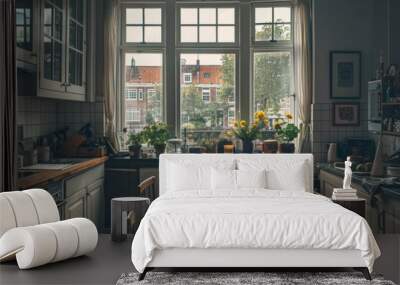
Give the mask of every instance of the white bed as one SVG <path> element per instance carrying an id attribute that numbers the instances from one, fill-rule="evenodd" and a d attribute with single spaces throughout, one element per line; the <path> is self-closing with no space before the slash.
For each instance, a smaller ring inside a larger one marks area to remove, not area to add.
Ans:
<path id="1" fill-rule="evenodd" d="M 374 260 L 381 254 L 367 223 L 362 217 L 335 204 L 325 197 L 313 194 L 312 156 L 307 154 L 275 155 L 205 155 L 181 155 L 161 155 L 160 160 L 160 197 L 153 202 L 142 221 L 136 234 L 132 246 L 132 262 L 143 278 L 148 268 L 161 267 L 348 267 L 362 268 L 367 278 L 372 270 Z M 255 187 L 261 169 L 264 169 L 267 183 L 263 188 Z M 224 182 L 230 178 L 225 173 L 237 173 L 235 188 Z M 220 178 L 219 189 L 212 181 Z M 232 170 L 242 171 L 242 182 L 239 181 L 239 173 Z M 237 187 L 248 183 L 251 187 Z M 198 169 L 193 176 L 190 171 Z"/>

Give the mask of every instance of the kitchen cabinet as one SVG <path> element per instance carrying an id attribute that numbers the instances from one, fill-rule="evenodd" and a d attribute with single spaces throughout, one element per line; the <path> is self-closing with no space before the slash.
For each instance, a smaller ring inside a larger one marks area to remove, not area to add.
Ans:
<path id="1" fill-rule="evenodd" d="M 97 227 L 100 232 L 104 227 L 104 164 L 103 164 L 66 179 L 64 183 L 65 199 L 65 212 L 64 217 L 67 219 L 77 217 L 84 217 L 90 219 Z"/>
<path id="2" fill-rule="evenodd" d="M 84 101 L 86 90 L 86 53 L 87 49 L 86 44 L 87 14 L 87 0 L 59 0 L 55 1 L 41 0 L 41 7 L 40 51 L 40 69 L 39 84 L 42 96 Z"/>
<path id="3" fill-rule="evenodd" d="M 86 208 L 87 212 L 86 214 L 87 218 L 93 221 L 98 227 L 103 228 L 104 224 L 104 179 L 99 179 L 87 187 L 87 204 Z"/>
<path id="4" fill-rule="evenodd" d="M 357 194 L 359 198 L 363 198 L 367 201 L 366 214 L 366 219 L 371 228 L 374 233 L 386 233 L 384 234 L 400 233 L 400 198 L 388 194 L 388 192 L 384 190 L 378 192 L 371 201 L 371 194 L 362 187 L 354 177 L 352 184 L 353 188 L 357 189 Z M 330 197 L 332 196 L 333 188 L 342 188 L 343 175 L 340 175 L 335 172 L 324 169 L 320 169 L 320 193 L 325 196 Z"/>
<path id="5" fill-rule="evenodd" d="M 65 219 L 68 219 L 80 217 L 86 217 L 85 210 L 85 199 L 86 193 L 82 190 L 69 197 L 65 199 L 65 210 L 64 215 Z"/>

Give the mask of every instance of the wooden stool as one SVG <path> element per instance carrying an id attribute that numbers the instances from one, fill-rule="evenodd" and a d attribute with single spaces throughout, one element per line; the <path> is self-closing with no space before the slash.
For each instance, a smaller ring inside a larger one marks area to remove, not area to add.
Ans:
<path id="1" fill-rule="evenodd" d="M 140 222 L 148 208 L 150 204 L 150 199 L 142 197 L 121 197 L 119 198 L 113 198 L 111 201 L 111 237 L 112 241 L 122 241 L 127 238 L 127 234 L 131 233 L 134 234 Z"/>

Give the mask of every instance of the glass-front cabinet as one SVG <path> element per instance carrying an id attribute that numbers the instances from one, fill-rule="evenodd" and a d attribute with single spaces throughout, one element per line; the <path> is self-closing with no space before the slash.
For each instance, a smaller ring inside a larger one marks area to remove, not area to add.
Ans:
<path id="1" fill-rule="evenodd" d="M 35 64 L 37 61 L 37 38 L 38 16 L 37 18 L 38 9 L 37 0 L 16 0 L 15 4 L 16 6 L 16 55 L 17 59 L 26 62 Z"/>
<path id="2" fill-rule="evenodd" d="M 85 100 L 86 86 L 86 14 L 86 0 L 41 0 L 41 22 L 40 45 L 41 56 L 40 57 L 40 96 L 63 99 L 80 100 Z"/>

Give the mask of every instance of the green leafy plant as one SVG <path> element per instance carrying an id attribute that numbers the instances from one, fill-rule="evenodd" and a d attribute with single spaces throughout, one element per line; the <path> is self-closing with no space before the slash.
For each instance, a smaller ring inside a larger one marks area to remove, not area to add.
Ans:
<path id="1" fill-rule="evenodd" d="M 291 142 L 297 137 L 299 132 L 299 128 L 293 123 L 288 122 L 292 119 L 292 114 L 286 114 L 287 122 L 282 119 L 278 119 L 274 124 L 274 129 L 276 130 L 277 138 L 281 141 L 286 143 L 290 143 Z"/>
<path id="2" fill-rule="evenodd" d="M 136 133 L 131 132 L 128 136 L 127 144 L 133 146 L 137 146 L 141 145 L 144 141 L 143 133 L 142 132 Z"/>
<path id="3" fill-rule="evenodd" d="M 168 126 L 164 123 L 160 122 L 156 122 L 144 127 L 143 131 L 142 131 L 145 142 L 146 142 L 150 145 L 151 145 L 155 148 L 162 147 L 160 146 L 165 146 L 166 142 L 170 137 L 170 132 L 169 134 Z"/>

